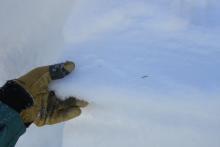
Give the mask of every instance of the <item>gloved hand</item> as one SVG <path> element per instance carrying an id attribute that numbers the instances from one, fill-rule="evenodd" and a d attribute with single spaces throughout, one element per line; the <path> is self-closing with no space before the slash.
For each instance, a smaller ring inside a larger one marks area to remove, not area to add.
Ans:
<path id="1" fill-rule="evenodd" d="M 46 124 L 53 124 L 64 121 L 68 120 L 77 116 L 81 113 L 80 107 L 84 107 L 88 105 L 88 102 L 76 99 L 76 98 L 71 97 L 66 100 L 62 101 L 56 96 L 54 92 L 50 92 L 48 89 L 48 86 L 51 81 L 54 80 L 60 79 L 64 77 L 74 70 L 75 66 L 74 62 L 66 61 L 68 62 L 48 66 L 40 67 L 37 68 L 31 71 L 25 75 L 17 79 L 16 82 L 22 86 L 27 92 L 33 96 L 34 101 L 34 105 L 31 107 L 22 111 L 21 114 L 20 114 L 25 124 L 30 124 L 33 122 L 38 126 L 42 126 Z"/>

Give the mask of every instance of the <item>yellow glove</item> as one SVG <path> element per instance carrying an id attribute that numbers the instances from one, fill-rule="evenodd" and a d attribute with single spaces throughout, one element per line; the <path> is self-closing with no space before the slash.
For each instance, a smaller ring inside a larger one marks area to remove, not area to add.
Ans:
<path id="1" fill-rule="evenodd" d="M 39 67 L 34 69 L 25 75 L 15 80 L 18 84 L 22 86 L 33 98 L 34 100 L 34 104 L 33 106 L 22 111 L 20 114 L 23 120 L 26 124 L 31 124 L 33 121 L 36 125 L 41 126 L 47 124 L 52 124 L 64 121 L 72 118 L 78 116 L 81 112 L 79 108 L 83 101 L 77 100 L 75 105 L 74 105 L 68 101 L 72 101 L 72 99 L 71 98 L 64 101 L 59 100 L 56 96 L 51 94 L 48 89 L 48 86 L 51 81 L 54 80 L 60 79 L 64 77 L 74 70 L 75 66 L 74 62 L 66 61 L 68 62 L 47 66 Z M 89 104 L 86 101 L 87 105 Z M 79 105 L 76 104 L 78 103 Z"/>

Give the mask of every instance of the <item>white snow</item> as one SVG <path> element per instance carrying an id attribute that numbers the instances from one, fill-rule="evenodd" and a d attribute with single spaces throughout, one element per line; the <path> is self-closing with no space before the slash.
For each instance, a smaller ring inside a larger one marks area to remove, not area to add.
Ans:
<path id="1" fill-rule="evenodd" d="M 219 91 L 219 77 L 220 71 L 218 67 L 220 63 L 219 26 L 220 22 L 218 18 L 220 3 L 215 0 L 159 0 L 155 1 L 151 0 L 123 0 L 119 1 L 113 0 L 74 0 L 52 0 L 39 0 L 35 2 L 24 0 L 17 2 L 0 0 L 0 62 L 0 72 L 2 85 L 8 79 L 16 78 L 32 68 L 42 65 L 60 62 L 67 60 L 73 60 L 77 66 L 75 71 L 69 76 L 64 79 L 53 82 L 50 88 L 55 90 L 63 98 L 73 95 L 89 101 L 90 105 L 84 109 L 80 117 L 58 125 L 39 128 L 32 125 L 20 139 L 16 147 L 129 147 L 134 146 L 143 147 L 149 146 L 154 147 L 205 147 L 209 146 L 216 147 L 220 146 Z"/>

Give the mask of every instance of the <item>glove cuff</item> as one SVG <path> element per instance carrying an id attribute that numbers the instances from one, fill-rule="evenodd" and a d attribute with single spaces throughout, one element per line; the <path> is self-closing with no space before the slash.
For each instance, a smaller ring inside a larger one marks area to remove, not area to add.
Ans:
<path id="1" fill-rule="evenodd" d="M 32 106 L 33 106 L 33 99 L 31 95 L 22 87 L 17 83 L 16 82 L 16 81 L 11 80 L 7 82 L 6 83 L 2 88 L 1 86 L 0 93 L 0 101 L 4 103 L 19 113 L 23 110 L 28 108 Z"/>

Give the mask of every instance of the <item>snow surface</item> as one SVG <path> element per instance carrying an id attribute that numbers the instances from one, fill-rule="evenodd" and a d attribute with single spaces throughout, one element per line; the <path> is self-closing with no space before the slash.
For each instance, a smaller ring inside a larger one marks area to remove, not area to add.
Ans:
<path id="1" fill-rule="evenodd" d="M 74 73 L 62 80 L 53 82 L 50 88 L 56 90 L 59 95 L 63 97 L 74 95 L 89 101 L 90 105 L 85 109 L 80 117 L 58 125 L 37 128 L 33 124 L 20 139 L 16 147 L 129 147 L 144 147 L 148 146 L 153 147 L 220 147 L 220 114 L 219 107 L 220 103 L 219 96 L 220 70 L 218 69 L 220 62 L 219 25 L 220 3 L 216 0 L 134 0 L 123 0 L 119 1 L 113 0 L 61 0 L 40 0 L 36 1 L 22 0 L 18 2 L 10 0 L 0 0 L 0 76 L 0 81 L 2 85 L 6 80 L 15 78 L 37 66 L 71 60 L 76 62 L 77 67 Z"/>

